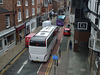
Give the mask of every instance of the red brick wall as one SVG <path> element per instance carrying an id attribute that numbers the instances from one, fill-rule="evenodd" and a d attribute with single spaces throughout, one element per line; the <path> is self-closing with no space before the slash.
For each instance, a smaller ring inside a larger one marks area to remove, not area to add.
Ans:
<path id="1" fill-rule="evenodd" d="M 14 0 L 3 0 L 3 4 L 0 4 L 0 7 L 2 7 L 9 10 L 10 11 L 14 10 L 13 9 L 13 2 L 12 1 Z"/>
<path id="2" fill-rule="evenodd" d="M 16 3 L 14 4 L 15 12 L 15 25 L 17 26 L 22 23 L 23 23 L 23 12 L 22 8 L 23 10 L 23 5 L 22 0 L 20 0 L 21 2 L 21 6 L 17 6 L 17 1 L 13 3 Z M 18 22 L 18 16 L 17 18 L 18 14 L 18 11 L 21 10 L 21 13 L 22 21 Z"/>
<path id="3" fill-rule="evenodd" d="M 6 30 L 6 16 L 4 16 L 10 14 L 9 18 L 10 16 L 10 27 L 14 26 L 14 22 L 13 15 L 12 13 L 6 13 L 4 14 L 0 14 L 0 31 L 5 30 Z"/>

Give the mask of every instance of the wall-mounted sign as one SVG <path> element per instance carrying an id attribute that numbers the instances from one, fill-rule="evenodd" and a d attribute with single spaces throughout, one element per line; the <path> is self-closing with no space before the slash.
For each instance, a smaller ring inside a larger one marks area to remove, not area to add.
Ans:
<path id="1" fill-rule="evenodd" d="M 78 22 L 77 28 L 80 30 L 87 30 L 88 24 L 87 22 Z"/>

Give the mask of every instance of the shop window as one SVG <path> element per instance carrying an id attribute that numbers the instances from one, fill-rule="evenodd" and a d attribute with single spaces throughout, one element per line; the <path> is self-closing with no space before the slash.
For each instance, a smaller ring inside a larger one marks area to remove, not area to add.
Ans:
<path id="1" fill-rule="evenodd" d="M 27 30 L 26 34 L 27 36 L 30 32 L 29 26 L 27 26 Z"/>
<path id="2" fill-rule="evenodd" d="M 8 45 L 12 44 L 14 41 L 14 34 L 13 34 L 7 37 L 7 39 Z"/>
<path id="3" fill-rule="evenodd" d="M 91 36 L 89 39 L 89 45 L 88 45 L 90 49 L 93 49 L 94 44 L 94 40 Z"/>
<path id="4" fill-rule="evenodd" d="M 100 39 L 95 39 L 96 43 L 95 41 L 95 45 L 94 49 L 99 52 L 100 52 Z"/>
<path id="5" fill-rule="evenodd" d="M 24 28 L 20 30 L 19 31 L 19 35 L 21 35 L 22 39 L 25 37 L 25 29 Z"/>
<path id="6" fill-rule="evenodd" d="M 7 40 L 6 37 L 4 41 L 6 47 L 7 44 Z"/>
<path id="7" fill-rule="evenodd" d="M 2 40 L 0 40 L 0 50 L 2 50 L 3 49 L 2 44 Z"/>
<path id="8" fill-rule="evenodd" d="M 31 29 L 35 28 L 35 23 L 33 21 L 31 24 Z"/>

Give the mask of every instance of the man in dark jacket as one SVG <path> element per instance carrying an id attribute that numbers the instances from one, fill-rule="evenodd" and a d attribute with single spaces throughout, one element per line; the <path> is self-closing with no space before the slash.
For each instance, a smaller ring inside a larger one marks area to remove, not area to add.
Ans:
<path id="1" fill-rule="evenodd" d="M 70 51 L 72 48 L 72 41 L 70 39 L 69 46 Z"/>

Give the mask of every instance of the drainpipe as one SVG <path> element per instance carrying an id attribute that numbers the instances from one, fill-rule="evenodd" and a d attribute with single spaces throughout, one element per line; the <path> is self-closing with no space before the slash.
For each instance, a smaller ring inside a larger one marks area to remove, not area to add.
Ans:
<path id="1" fill-rule="evenodd" d="M 23 18 L 22 16 L 23 20 L 23 24 L 24 22 L 24 1 L 22 0 L 22 6 Z"/>
<path id="2" fill-rule="evenodd" d="M 15 2 L 16 1 L 12 0 L 13 4 L 13 17 L 14 21 L 13 19 L 14 23 L 13 21 L 15 30 L 16 31 L 15 19 L 16 10 L 15 9 L 16 7 Z M 16 33 L 15 34 L 15 41 L 16 39 L 15 44 L 17 44 Z"/>

